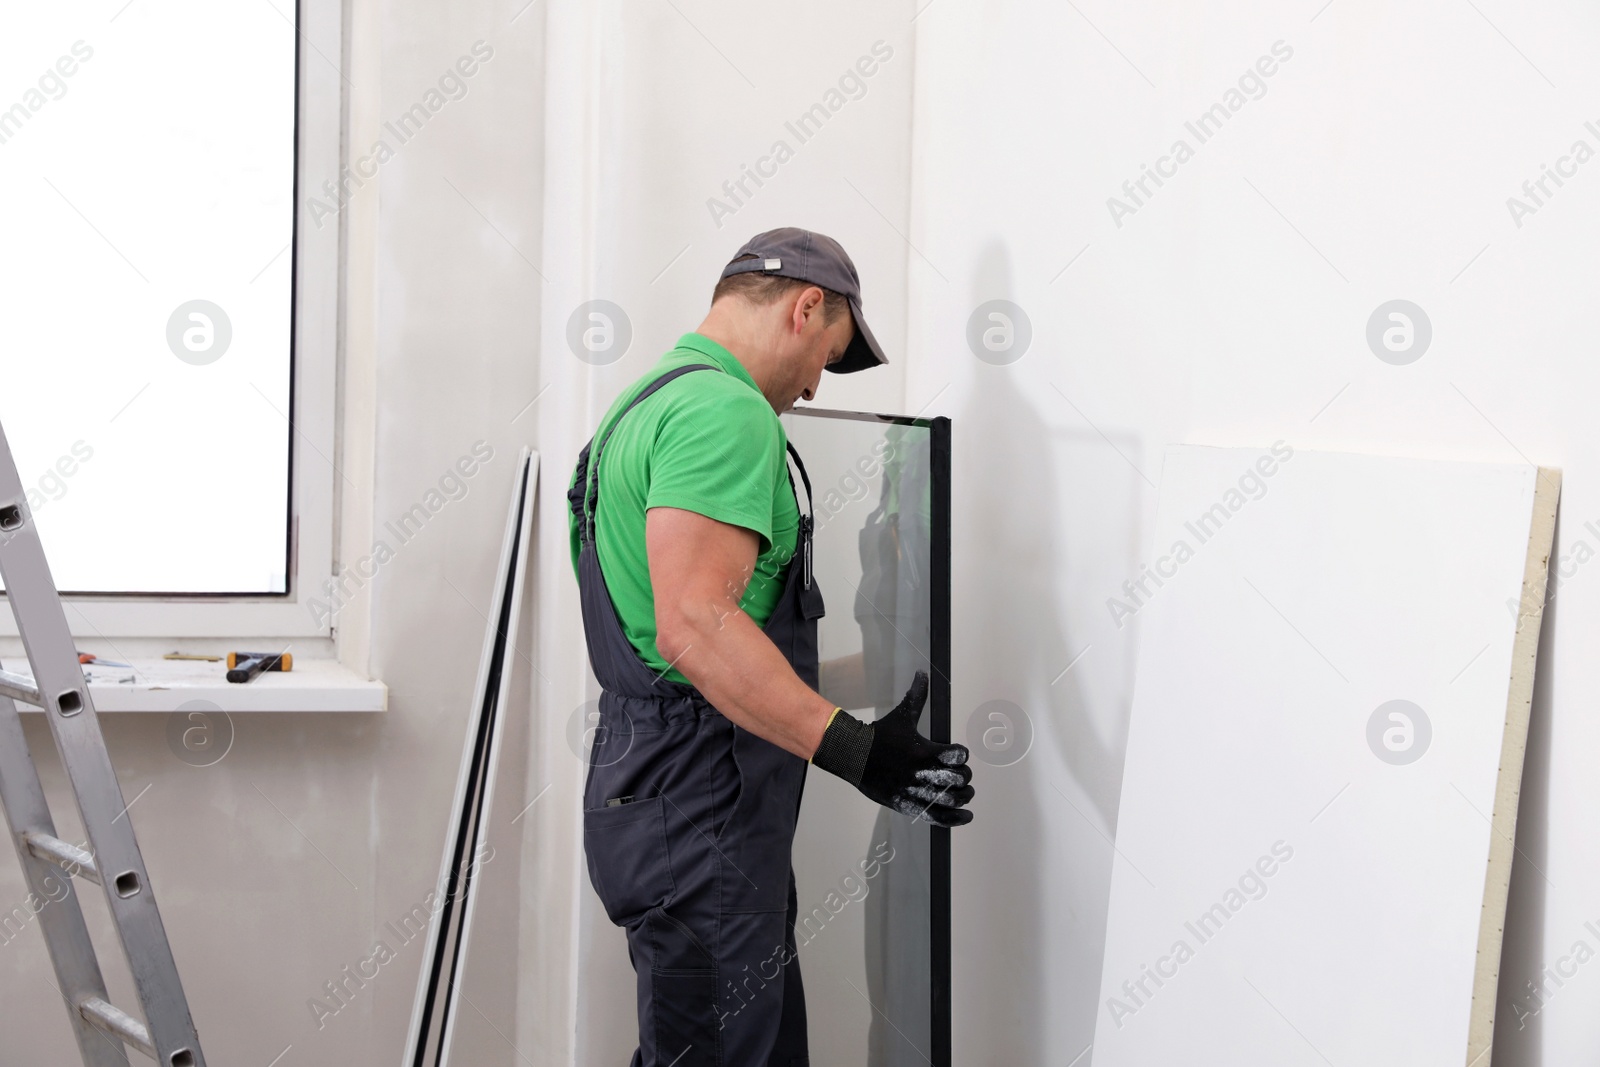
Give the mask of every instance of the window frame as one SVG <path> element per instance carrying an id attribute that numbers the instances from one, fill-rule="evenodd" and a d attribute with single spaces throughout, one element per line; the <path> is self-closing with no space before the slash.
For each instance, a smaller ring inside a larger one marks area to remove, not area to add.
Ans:
<path id="1" fill-rule="evenodd" d="M 332 227 L 311 225 L 308 192 L 341 172 L 343 114 L 343 3 L 326 0 L 309 3 L 296 0 L 294 222 L 292 241 L 288 548 L 288 593 L 244 595 L 64 593 L 67 621 L 75 637 L 331 637 L 331 618 L 317 619 L 307 605 L 334 570 L 337 511 L 337 401 L 343 213 Z M 0 637 L 19 633 L 11 611 L 0 612 Z"/>

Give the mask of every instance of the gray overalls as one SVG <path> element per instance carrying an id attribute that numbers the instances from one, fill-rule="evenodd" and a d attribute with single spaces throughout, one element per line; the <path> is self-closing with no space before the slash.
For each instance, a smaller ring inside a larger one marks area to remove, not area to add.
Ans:
<path id="1" fill-rule="evenodd" d="M 697 364 L 671 370 L 647 386 L 581 454 L 569 502 L 578 526 L 580 595 L 589 656 L 603 693 L 584 794 L 584 838 L 589 877 L 611 921 L 625 928 L 637 982 L 639 1042 L 631 1067 L 804 1067 L 808 1062 L 804 999 L 793 931 L 797 908 L 791 853 L 807 762 L 731 723 L 693 687 L 659 676 L 641 661 L 622 629 L 601 572 L 593 535 L 601 454 L 615 427 L 634 407 L 681 374 L 718 368 Z M 817 685 L 817 620 L 824 613 L 821 595 L 809 572 L 811 549 L 810 485 L 791 445 L 809 500 L 784 577 L 784 590 L 764 629 L 806 684 Z"/>

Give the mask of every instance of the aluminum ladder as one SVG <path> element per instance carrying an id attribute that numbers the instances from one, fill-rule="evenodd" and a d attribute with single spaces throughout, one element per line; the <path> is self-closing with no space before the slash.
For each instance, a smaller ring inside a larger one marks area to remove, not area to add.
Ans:
<path id="1" fill-rule="evenodd" d="M 127 1067 L 129 1046 L 167 1067 L 203 1067 L 205 1062 L 152 890 L 72 639 L 4 432 L 0 428 L 0 572 L 34 677 L 0 670 L 0 800 L 31 894 L 42 903 L 36 914 L 86 1067 Z M 16 700 L 43 708 L 73 791 L 89 848 L 84 849 L 59 839 L 22 729 Z M 100 884 L 135 985 L 144 1022 L 111 1004 L 77 896 L 74 877 Z"/>

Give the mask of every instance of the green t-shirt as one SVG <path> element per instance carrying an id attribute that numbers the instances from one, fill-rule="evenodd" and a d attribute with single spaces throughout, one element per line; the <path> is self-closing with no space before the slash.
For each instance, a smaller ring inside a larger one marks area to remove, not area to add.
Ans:
<path id="1" fill-rule="evenodd" d="M 795 550 L 800 514 L 788 473 L 785 432 L 779 419 L 744 367 L 723 347 L 698 333 L 688 333 L 644 376 L 622 393 L 606 414 L 593 438 L 596 444 L 634 396 L 649 383 L 675 367 L 699 363 L 715 368 L 686 373 L 660 389 L 621 420 L 602 452 L 598 474 L 601 488 L 594 523 L 597 554 L 622 629 L 646 666 L 674 681 L 687 682 L 657 651 L 655 613 L 645 540 L 645 513 L 652 506 L 683 509 L 755 531 L 760 539 L 755 568 L 739 606 L 759 626 L 765 625 L 782 593 L 785 567 Z M 576 519 L 569 514 L 570 549 L 576 573 L 579 551 Z"/>

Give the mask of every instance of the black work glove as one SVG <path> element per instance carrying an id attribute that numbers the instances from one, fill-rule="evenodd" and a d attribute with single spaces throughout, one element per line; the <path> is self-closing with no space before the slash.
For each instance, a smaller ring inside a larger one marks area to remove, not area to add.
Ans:
<path id="1" fill-rule="evenodd" d="M 857 787 L 867 797 L 902 814 L 945 828 L 971 822 L 974 813 L 963 808 L 974 796 L 966 746 L 933 742 L 917 733 L 917 724 L 928 694 L 928 675 L 919 670 L 901 703 L 875 723 L 864 723 L 841 710 L 836 711 L 811 762 Z"/>

